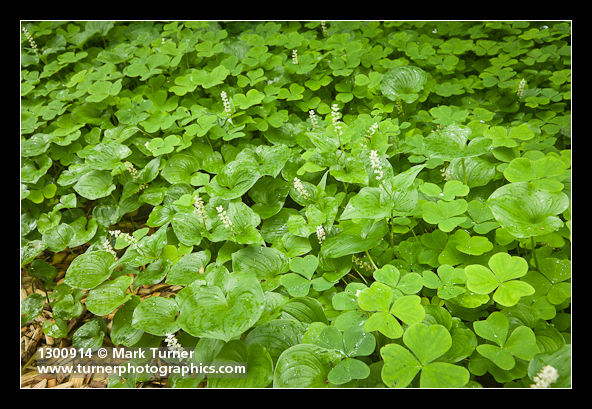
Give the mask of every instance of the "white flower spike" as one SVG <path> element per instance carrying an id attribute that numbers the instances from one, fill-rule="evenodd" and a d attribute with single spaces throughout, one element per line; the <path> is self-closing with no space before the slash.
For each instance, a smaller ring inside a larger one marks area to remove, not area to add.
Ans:
<path id="1" fill-rule="evenodd" d="M 559 378 L 559 374 L 557 370 L 553 367 L 549 365 L 545 365 L 533 379 L 535 383 L 531 385 L 531 388 L 549 388 L 551 384 L 556 382 Z"/>

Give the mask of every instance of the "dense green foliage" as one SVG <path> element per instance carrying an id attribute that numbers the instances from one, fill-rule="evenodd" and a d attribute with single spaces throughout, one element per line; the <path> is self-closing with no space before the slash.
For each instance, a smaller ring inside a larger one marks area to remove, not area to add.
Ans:
<path id="1" fill-rule="evenodd" d="M 32 321 L 49 302 L 54 318 L 43 323 L 44 334 L 71 339 L 75 347 L 163 345 L 164 335 L 173 334 L 201 360 L 232 359 L 250 364 L 248 378 L 207 381 L 207 387 L 529 387 L 542 366 L 553 365 L 560 375 L 551 387 L 570 387 L 571 279 L 571 51 L 569 22 L 149 22 L 45 22 L 23 22 L 21 65 L 21 266 L 50 292 L 48 299 L 33 294 L 22 302 L 21 324 Z M 182 287 L 174 296 L 140 298 L 134 290 L 160 282 Z M 51 257 L 66 250 L 77 254 L 61 277 Z M 97 317 L 68 332 L 68 322 L 82 314 L 85 308 Z M 172 387 L 196 387 L 203 379 L 170 377 Z M 135 386 L 139 378 L 111 378 L 110 386 Z M 101 319 L 116 312 L 110 327 Z"/>

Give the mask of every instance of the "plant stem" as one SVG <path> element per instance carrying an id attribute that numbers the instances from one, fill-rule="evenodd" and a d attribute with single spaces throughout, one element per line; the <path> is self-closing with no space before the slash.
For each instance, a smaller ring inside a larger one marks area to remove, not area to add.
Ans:
<path id="1" fill-rule="evenodd" d="M 354 268 L 354 272 L 355 270 L 356 272 L 364 282 L 366 284 L 368 284 L 367 280 L 365 278 L 361 273 L 356 270 Z"/>
<path id="2" fill-rule="evenodd" d="M 462 158 L 461 161 L 463 170 L 464 178 L 464 184 L 468 186 L 467 179 L 467 175 L 465 163 L 465 158 Z"/>
<path id="3" fill-rule="evenodd" d="M 413 226 L 411 226 L 410 229 L 413 235 L 417 242 L 419 242 L 419 240 L 414 231 Z"/>
<path id="4" fill-rule="evenodd" d="M 534 236 L 531 236 L 531 249 L 535 264 L 536 267 L 539 272 L 541 271 L 539 265 L 538 260 L 536 256 L 535 247 L 535 243 Z"/>
<path id="5" fill-rule="evenodd" d="M 371 263 L 375 270 L 378 270 L 378 268 L 374 262 L 368 251 L 369 250 L 365 250 L 365 253 L 366 255 L 369 259 Z"/>

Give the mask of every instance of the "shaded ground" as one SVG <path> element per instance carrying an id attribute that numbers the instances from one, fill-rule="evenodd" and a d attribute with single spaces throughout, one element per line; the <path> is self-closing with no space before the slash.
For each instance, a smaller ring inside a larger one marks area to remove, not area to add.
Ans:
<path id="1" fill-rule="evenodd" d="M 89 375 L 85 377 L 76 377 L 69 375 L 55 375 L 49 376 L 38 372 L 36 365 L 36 357 L 40 348 L 45 347 L 53 347 L 66 348 L 71 347 L 71 337 L 75 330 L 89 320 L 97 317 L 85 309 L 81 315 L 68 323 L 68 338 L 54 339 L 42 333 L 42 323 L 46 320 L 52 320 L 51 306 L 45 305 L 43 313 L 34 320 L 21 328 L 20 337 L 21 363 L 21 375 L 20 384 L 22 388 L 106 388 L 108 378 L 104 375 Z M 179 291 L 182 287 L 162 283 L 150 286 L 141 286 L 135 289 L 133 293 L 143 298 L 159 295 L 167 298 Z M 21 269 L 21 283 L 20 296 L 21 300 L 33 293 L 37 293 L 45 297 L 46 293 L 34 278 L 29 275 L 26 269 Z M 76 255 L 72 254 L 64 258 L 62 262 L 54 267 L 58 268 L 57 284 L 63 282 L 66 269 L 69 263 Z M 167 379 L 140 383 L 136 386 L 142 388 L 157 388 L 168 387 Z M 110 330 L 115 311 L 109 315 L 103 318 Z M 108 337 L 105 337 L 104 346 L 112 346 Z M 68 358 L 57 362 L 65 363 Z M 84 304 L 85 297 L 81 300 Z"/>

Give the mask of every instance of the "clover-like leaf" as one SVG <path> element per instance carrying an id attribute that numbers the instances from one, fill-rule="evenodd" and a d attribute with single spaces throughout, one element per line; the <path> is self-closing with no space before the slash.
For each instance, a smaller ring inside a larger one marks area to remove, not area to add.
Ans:
<path id="1" fill-rule="evenodd" d="M 506 253 L 501 252 L 494 255 L 490 258 L 488 264 L 490 268 L 485 267 L 482 265 L 470 265 L 464 268 L 467 276 L 467 287 L 472 291 L 478 294 L 488 294 L 495 290 L 493 299 L 500 304 L 506 306 L 511 306 L 516 304 L 521 297 L 531 295 L 536 291 L 530 284 L 518 279 L 526 274 L 528 270 L 528 265 L 525 259 L 518 256 L 512 256 Z"/>

